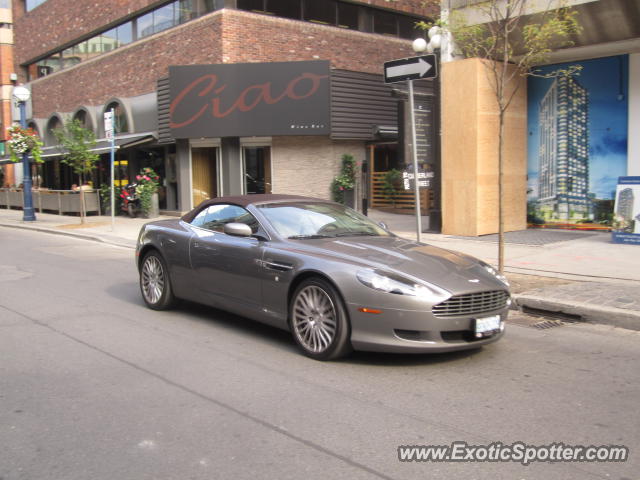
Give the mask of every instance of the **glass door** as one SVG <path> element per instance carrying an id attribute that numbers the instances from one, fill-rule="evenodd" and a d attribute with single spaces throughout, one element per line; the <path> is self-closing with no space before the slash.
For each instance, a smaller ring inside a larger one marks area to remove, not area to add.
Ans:
<path id="1" fill-rule="evenodd" d="M 244 173 L 244 192 L 247 194 L 258 194 L 271 193 L 271 171 L 270 146 L 245 146 L 243 149 Z"/>
<path id="2" fill-rule="evenodd" d="M 204 148 L 192 148 L 191 154 L 192 162 L 192 184 L 193 206 L 195 207 L 204 200 L 217 197 L 217 147 L 206 147 Z"/>

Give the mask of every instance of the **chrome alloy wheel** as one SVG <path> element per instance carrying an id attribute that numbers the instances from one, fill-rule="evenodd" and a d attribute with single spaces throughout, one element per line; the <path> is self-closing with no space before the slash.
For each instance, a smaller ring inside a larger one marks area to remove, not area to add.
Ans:
<path id="1" fill-rule="evenodd" d="M 336 334 L 337 324 L 337 312 L 331 297 L 323 288 L 315 285 L 309 285 L 302 289 L 296 297 L 293 306 L 292 325 L 296 336 L 304 348 L 314 353 L 322 353 L 331 346 Z"/>
<path id="2" fill-rule="evenodd" d="M 144 262 L 141 273 L 141 285 L 143 294 L 146 301 L 150 304 L 157 304 L 161 300 L 165 287 L 165 274 L 163 266 L 158 258 L 154 255 L 148 255 Z"/>

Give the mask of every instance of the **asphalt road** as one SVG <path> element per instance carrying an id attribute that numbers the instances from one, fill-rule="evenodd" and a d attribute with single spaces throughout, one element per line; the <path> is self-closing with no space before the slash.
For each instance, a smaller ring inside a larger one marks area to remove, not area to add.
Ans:
<path id="1" fill-rule="evenodd" d="M 62 236 L 0 228 L 0 480 L 229 479 L 376 479 L 640 479 L 640 368 L 640 332 L 588 325 L 573 325 L 542 330 L 511 324 L 504 340 L 483 349 L 465 353 L 417 356 L 358 353 L 340 362 L 322 363 L 300 356 L 288 334 L 229 314 L 190 304 L 170 312 L 154 312 L 142 306 L 132 250 Z M 474 445 L 520 441 L 538 446 L 561 442 L 567 445 L 627 445 L 631 458 L 625 463 L 520 463 L 398 462 L 398 445 L 449 445 L 456 440 Z"/>

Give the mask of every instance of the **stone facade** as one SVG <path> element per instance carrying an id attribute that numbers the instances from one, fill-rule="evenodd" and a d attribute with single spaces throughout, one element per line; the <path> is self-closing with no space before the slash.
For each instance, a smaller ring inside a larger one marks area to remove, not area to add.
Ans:
<path id="1" fill-rule="evenodd" d="M 365 157 L 365 148 L 362 142 L 352 141 L 333 141 L 326 137 L 303 136 L 293 137 L 274 137 L 272 141 L 272 183 L 273 193 L 282 193 L 309 196 L 318 198 L 331 199 L 330 185 L 335 176 L 339 173 L 342 154 L 352 154 L 359 164 Z"/>

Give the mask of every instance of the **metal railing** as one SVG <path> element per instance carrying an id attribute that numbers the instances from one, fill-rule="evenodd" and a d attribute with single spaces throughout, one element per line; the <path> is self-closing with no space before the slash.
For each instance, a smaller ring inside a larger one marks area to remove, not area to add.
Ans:
<path id="1" fill-rule="evenodd" d="M 70 213 L 80 213 L 80 196 L 78 191 L 64 190 L 56 190 L 32 189 L 33 205 L 41 214 L 44 211 L 54 211 L 59 214 Z M 0 206 L 8 209 L 15 208 L 23 209 L 24 205 L 23 189 L 18 188 L 0 188 Z M 85 213 L 96 212 L 101 215 L 99 195 L 97 191 L 84 191 L 84 195 Z"/>

